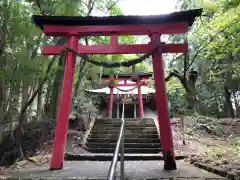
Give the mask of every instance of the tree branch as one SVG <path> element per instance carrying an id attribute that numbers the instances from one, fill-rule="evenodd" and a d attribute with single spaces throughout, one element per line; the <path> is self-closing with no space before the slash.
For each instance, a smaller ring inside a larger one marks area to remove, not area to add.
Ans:
<path id="1" fill-rule="evenodd" d="M 168 82 L 171 78 L 175 76 L 176 77 L 181 81 L 185 80 L 184 79 L 184 78 L 178 71 L 174 69 L 174 70 L 170 72 L 168 76 L 165 78 L 165 82 Z"/>
<path id="2" fill-rule="evenodd" d="M 230 24 L 224 28 L 222 29 L 213 36 L 210 38 L 209 42 L 208 42 L 198 49 L 198 50 L 193 57 L 191 61 L 186 69 L 186 71 L 188 70 L 195 61 L 198 56 L 201 52 L 203 50 L 216 38 L 219 34 L 223 32 L 227 29 L 231 27 L 232 25 L 236 23 L 235 20 L 234 22 Z"/>
<path id="3" fill-rule="evenodd" d="M 107 12 L 106 13 L 114 7 L 119 1 L 120 0 L 116 0 L 113 4 L 108 7 L 107 8 Z"/>
<path id="4" fill-rule="evenodd" d="M 41 14 L 45 16 L 46 15 L 42 8 L 40 3 L 39 0 L 36 0 L 36 2 L 37 6 L 41 13 Z"/>
<path id="5" fill-rule="evenodd" d="M 108 12 L 109 11 L 120 1 L 118 0 L 116 0 L 114 3 L 109 6 L 110 7 L 105 6 L 106 8 L 106 12 L 105 10 L 101 8 L 100 10 L 102 10 L 106 15 Z"/>
<path id="6" fill-rule="evenodd" d="M 88 7 L 88 11 L 87 16 L 90 16 L 91 13 L 94 8 L 94 4 L 96 3 L 96 0 L 91 1 L 93 0 L 89 0 Z"/>
<path id="7" fill-rule="evenodd" d="M 43 33 L 42 33 L 38 36 L 36 44 L 36 47 L 32 53 L 31 58 L 32 59 L 36 57 L 37 56 L 37 52 L 38 50 L 42 39 Z"/>

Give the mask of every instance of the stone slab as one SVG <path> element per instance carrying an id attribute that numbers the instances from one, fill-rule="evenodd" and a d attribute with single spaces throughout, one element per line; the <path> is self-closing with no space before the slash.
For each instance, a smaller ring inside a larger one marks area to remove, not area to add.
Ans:
<path id="1" fill-rule="evenodd" d="M 113 158 L 113 153 L 94 153 L 82 154 L 66 153 L 65 156 L 65 160 L 70 161 L 111 161 Z M 160 160 L 164 160 L 162 154 L 138 154 L 130 153 L 132 154 L 125 153 L 124 156 L 125 161 L 137 161 L 141 160 L 148 161 L 153 160 L 151 161 Z M 181 160 L 186 158 L 189 156 L 183 155 L 179 155 L 175 156 L 176 161 L 177 160 Z M 119 158 L 120 160 L 120 156 L 119 154 Z"/>
<path id="2" fill-rule="evenodd" d="M 17 171 L 13 172 L 9 172 L 8 179 L 15 180 L 15 179 L 22 180 L 30 179 L 38 180 L 40 179 L 43 180 L 63 179 L 67 180 L 74 179 L 80 180 L 91 179 L 101 180 L 102 179 L 107 179 L 107 176 L 110 165 L 110 162 L 78 161 L 73 161 L 69 162 L 64 162 L 64 169 L 56 171 L 50 171 L 47 166 L 43 167 L 34 168 L 28 169 L 24 169 Z M 150 179 L 154 180 L 161 179 L 199 179 L 222 179 L 220 180 L 226 179 L 198 168 L 192 165 L 186 163 L 182 161 L 177 161 L 178 170 L 174 171 L 163 171 L 163 161 L 125 161 L 125 179 L 138 180 Z M 117 179 L 119 179 L 119 165 L 117 168 Z"/>

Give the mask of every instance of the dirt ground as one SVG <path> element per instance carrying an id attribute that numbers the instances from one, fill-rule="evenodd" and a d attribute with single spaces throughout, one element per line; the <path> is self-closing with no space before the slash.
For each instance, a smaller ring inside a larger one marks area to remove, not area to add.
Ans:
<path id="1" fill-rule="evenodd" d="M 172 127 L 174 143 L 175 153 L 178 155 L 189 155 L 189 158 L 185 160 L 192 163 L 199 162 L 222 168 L 228 171 L 234 172 L 240 176 L 240 119 L 223 119 L 221 125 L 223 131 L 223 135 L 221 136 L 210 134 L 205 131 L 201 129 L 193 131 L 195 125 L 190 121 L 185 120 L 185 139 L 186 145 L 183 145 L 181 133 L 179 125 L 179 120 L 175 118 L 175 123 L 172 124 Z"/>

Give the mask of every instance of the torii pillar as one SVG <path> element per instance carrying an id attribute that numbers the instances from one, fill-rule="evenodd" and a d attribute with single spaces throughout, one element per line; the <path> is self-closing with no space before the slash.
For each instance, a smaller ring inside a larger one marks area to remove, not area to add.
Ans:
<path id="1" fill-rule="evenodd" d="M 139 109 L 139 116 L 140 118 L 144 117 L 144 110 L 142 96 L 141 85 L 140 80 L 137 81 L 138 89 L 138 95 Z"/>
<path id="2" fill-rule="evenodd" d="M 112 118 L 112 113 L 113 105 L 114 91 L 114 86 L 112 83 L 109 87 L 110 89 L 110 93 L 108 107 L 108 118 Z"/>
<path id="3" fill-rule="evenodd" d="M 164 43 L 161 43 L 160 40 L 161 34 L 151 34 L 150 36 L 151 40 L 150 44 L 154 47 L 157 46 L 160 48 L 152 55 L 152 59 L 154 74 L 155 83 L 156 95 L 157 112 L 158 118 L 158 123 L 160 131 L 161 143 L 162 150 L 165 163 L 164 165 L 164 169 L 171 170 L 172 170 L 176 169 L 176 165 L 174 151 L 172 133 L 170 119 L 168 108 L 168 100 L 166 94 L 164 70 L 164 64 L 162 56 L 163 51 Z M 163 127 L 165 128 L 160 128 Z"/>
<path id="4" fill-rule="evenodd" d="M 52 170 L 58 169 L 62 169 L 63 165 L 63 161 L 65 153 L 66 144 L 68 129 L 68 124 L 72 100 L 72 90 L 74 82 L 74 76 L 76 64 L 76 54 L 72 53 L 73 52 L 69 52 L 67 53 L 66 62 L 64 76 L 62 88 L 62 93 L 60 101 L 60 107 L 58 112 L 56 129 L 55 134 L 52 157 L 51 164 L 50 166 Z M 78 43 L 78 39 L 79 39 L 77 34 L 71 34 L 69 38 L 69 41 L 68 46 L 71 48 L 75 50 L 77 47 Z"/>

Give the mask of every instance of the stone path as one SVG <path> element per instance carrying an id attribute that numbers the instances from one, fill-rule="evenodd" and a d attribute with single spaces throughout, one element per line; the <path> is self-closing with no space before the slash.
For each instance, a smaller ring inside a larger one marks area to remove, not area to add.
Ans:
<path id="1" fill-rule="evenodd" d="M 26 180 L 26 179 L 30 180 L 32 179 L 37 180 L 39 179 L 44 180 L 63 179 L 67 180 L 74 179 L 80 180 L 91 179 L 101 180 L 102 179 L 106 179 L 110 165 L 110 162 L 78 161 L 79 162 L 73 161 L 75 162 L 65 162 L 63 170 L 55 171 L 49 171 L 47 166 L 35 168 L 31 168 L 15 171 L 9 172 L 1 178 L 16 180 Z M 154 180 L 161 179 L 189 179 L 193 180 L 214 179 L 226 179 L 221 177 L 203 170 L 197 168 L 193 166 L 182 161 L 177 161 L 178 170 L 174 171 L 163 171 L 163 161 L 125 161 L 125 179 L 138 180 L 150 179 Z M 117 167 L 117 176 L 119 179 L 119 167 Z"/>

